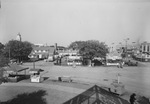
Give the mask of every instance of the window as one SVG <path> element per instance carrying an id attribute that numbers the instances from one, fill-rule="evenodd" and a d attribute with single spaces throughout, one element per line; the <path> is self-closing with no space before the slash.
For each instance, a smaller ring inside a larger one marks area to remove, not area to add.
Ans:
<path id="1" fill-rule="evenodd" d="M 143 49 L 144 53 L 145 52 L 146 46 L 144 44 Z"/>
<path id="2" fill-rule="evenodd" d="M 148 53 L 150 51 L 149 48 L 150 48 L 148 44 L 147 49 Z"/>

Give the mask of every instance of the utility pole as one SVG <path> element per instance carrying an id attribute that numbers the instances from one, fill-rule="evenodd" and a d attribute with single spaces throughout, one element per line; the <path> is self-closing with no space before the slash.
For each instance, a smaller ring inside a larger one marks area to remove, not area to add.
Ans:
<path id="1" fill-rule="evenodd" d="M 35 69 L 35 60 L 33 60 L 33 69 Z"/>
<path id="2" fill-rule="evenodd" d="M 10 60 L 10 45 L 9 47 L 9 62 Z"/>
<path id="3" fill-rule="evenodd" d="M 33 69 L 35 69 L 35 67 L 36 55 L 34 55 L 33 59 L 32 57 L 33 63 Z"/>
<path id="4" fill-rule="evenodd" d="M 125 52 L 127 58 L 127 43 L 129 39 L 130 38 L 123 39 L 125 40 Z"/>
<path id="5" fill-rule="evenodd" d="M 119 42 L 119 50 L 122 54 L 122 44 L 123 43 Z"/>
<path id="6" fill-rule="evenodd" d="M 114 43 L 112 43 L 112 53 L 113 51 L 114 45 L 113 47 Z"/>

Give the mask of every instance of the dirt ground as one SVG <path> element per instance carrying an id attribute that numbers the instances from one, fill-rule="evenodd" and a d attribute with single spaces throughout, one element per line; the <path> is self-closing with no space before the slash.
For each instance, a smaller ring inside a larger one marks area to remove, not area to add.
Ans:
<path id="1" fill-rule="evenodd" d="M 49 62 L 40 61 L 35 63 L 36 67 L 36 68 L 40 68 L 44 70 L 45 71 L 41 73 L 42 77 L 48 77 L 48 79 L 41 83 L 31 83 L 30 80 L 27 80 L 16 83 L 7 83 L 0 85 L 0 97 L 1 101 L 5 101 L 12 98 L 18 94 L 25 92 L 32 92 L 41 89 L 47 90 L 48 94 L 46 97 L 48 104 L 52 103 L 55 104 L 63 103 L 65 101 L 84 91 L 92 86 L 96 84 L 100 86 L 104 86 L 109 87 L 112 82 L 117 79 L 117 75 L 119 72 L 120 78 L 119 76 L 120 82 L 121 82 L 125 85 L 126 93 L 123 97 L 128 100 L 130 94 L 133 92 L 138 93 L 136 94 L 144 95 L 150 98 L 150 80 L 149 82 L 150 77 L 150 73 L 149 66 L 150 68 L 150 63 L 142 63 L 137 67 L 125 67 L 121 68 L 113 67 L 102 67 L 104 66 L 98 67 L 86 67 L 78 66 L 74 68 L 70 66 L 54 66 L 53 63 Z M 73 83 L 61 82 L 55 82 L 50 80 L 55 79 L 61 76 L 69 76 L 73 79 Z M 24 63 L 23 66 L 26 67 L 33 68 L 33 63 Z M 28 72 L 30 70 L 27 70 L 27 74 Z"/>

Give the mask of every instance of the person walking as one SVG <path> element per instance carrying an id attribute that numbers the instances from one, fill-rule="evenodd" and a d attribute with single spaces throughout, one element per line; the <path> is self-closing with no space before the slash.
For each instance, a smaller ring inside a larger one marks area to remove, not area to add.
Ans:
<path id="1" fill-rule="evenodd" d="M 135 104 L 136 96 L 136 94 L 134 92 L 130 97 L 130 104 Z"/>

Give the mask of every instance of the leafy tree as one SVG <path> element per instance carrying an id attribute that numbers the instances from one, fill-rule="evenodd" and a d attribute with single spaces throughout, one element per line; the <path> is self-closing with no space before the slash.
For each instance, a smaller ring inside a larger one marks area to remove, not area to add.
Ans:
<path id="1" fill-rule="evenodd" d="M 2 54 L 0 54 L 0 67 L 2 67 L 6 66 L 9 62 L 8 58 L 7 58 Z"/>
<path id="2" fill-rule="evenodd" d="M 8 64 L 9 61 L 8 58 L 5 57 L 3 53 L 4 49 L 4 46 L 1 42 L 0 45 L 0 67 L 3 67 Z"/>
<path id="3" fill-rule="evenodd" d="M 18 59 L 19 62 L 23 60 L 24 60 L 28 59 L 28 55 L 31 53 L 32 49 L 32 44 L 26 41 L 24 42 L 19 41 L 15 40 L 10 40 L 5 46 L 4 53 L 6 57 L 15 58 L 13 59 Z"/>
<path id="4" fill-rule="evenodd" d="M 69 48 L 73 49 L 74 50 L 79 50 L 84 46 L 86 41 L 74 41 L 76 42 L 72 42 L 69 46 Z"/>
<path id="5" fill-rule="evenodd" d="M 100 42 L 96 40 L 90 40 L 86 41 L 76 41 L 70 44 L 69 48 L 75 49 L 79 50 L 79 53 L 85 58 L 91 59 L 91 60 L 95 57 L 105 57 L 106 55 L 107 52 L 108 54 L 108 49 L 106 44 L 104 42 Z"/>
<path id="6" fill-rule="evenodd" d="M 0 42 L 0 53 L 1 55 L 4 48 L 4 45 Z"/>

